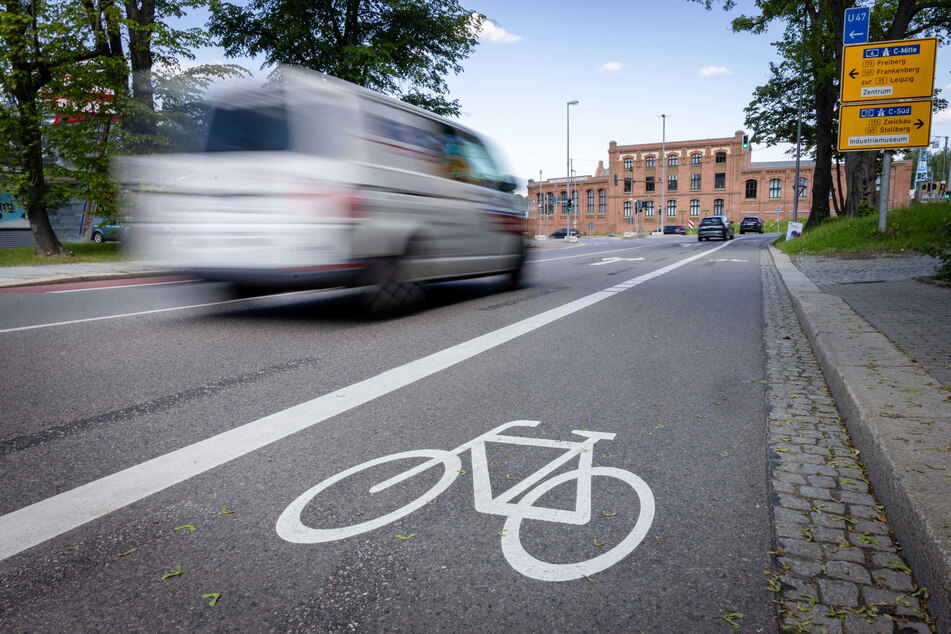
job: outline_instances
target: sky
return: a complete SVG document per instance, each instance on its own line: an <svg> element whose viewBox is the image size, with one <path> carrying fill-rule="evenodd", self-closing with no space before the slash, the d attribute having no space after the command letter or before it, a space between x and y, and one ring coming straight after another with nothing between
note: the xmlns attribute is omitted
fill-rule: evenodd
<svg viewBox="0 0 951 634"><path fill-rule="evenodd" d="M461 5L488 17L473 55L463 61L463 73L447 78L451 98L459 99L463 113L460 122L492 139L523 188L526 179L565 177L569 150L576 175L593 174L599 160L606 160L609 141L625 144L660 142L664 133L667 141L727 137L744 128L744 109L751 100L754 89L768 80L769 62L779 59L770 43L782 37L784 25L778 24L766 34L733 33L730 24L740 14L756 12L752 0L740 0L730 12L686 0L602 0L584 3L572 0L460 0ZM938 47L935 83L951 99L951 47ZM226 60L220 48L199 50L199 61L228 61L242 64L257 76L267 75L254 60ZM787 146L771 147L753 144L753 161L791 160ZM951 136L951 108L933 116L932 136ZM200 13L188 17L200 23Z"/></svg>

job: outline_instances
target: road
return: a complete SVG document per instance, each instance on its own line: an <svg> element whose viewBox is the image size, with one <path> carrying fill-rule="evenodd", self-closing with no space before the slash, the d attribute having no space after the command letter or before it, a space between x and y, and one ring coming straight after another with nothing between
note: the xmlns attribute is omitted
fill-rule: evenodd
<svg viewBox="0 0 951 634"><path fill-rule="evenodd" d="M364 319L352 291L321 291L230 301L220 285L170 279L0 292L0 369L5 377L0 449L0 631L114 630L467 631L532 630L733 631L722 616L741 613L743 631L774 631L777 617L761 573L769 564L770 530L766 464L761 253L769 237L743 236L725 243L666 236L645 240L589 239L570 247L532 250L524 288L505 293L501 277L434 285L426 309L394 320ZM572 460L552 473L567 475L504 505L504 490L533 483L531 475L561 455ZM430 459L436 465L383 491L368 494L368 488ZM468 444L510 421L536 421L500 433L530 440ZM379 457L431 449L370 467L314 491L318 484ZM588 523L573 512L591 508Z"/></svg>

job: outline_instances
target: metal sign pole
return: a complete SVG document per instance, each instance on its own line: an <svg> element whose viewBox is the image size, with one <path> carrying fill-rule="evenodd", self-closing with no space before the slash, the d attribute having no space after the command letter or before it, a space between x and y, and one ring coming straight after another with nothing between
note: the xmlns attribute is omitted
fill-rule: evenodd
<svg viewBox="0 0 951 634"><path fill-rule="evenodd" d="M881 178L879 208L879 232L882 233L886 231L887 223L888 203L890 184L890 178L892 154L892 150L885 150L883 154L882 173Z"/></svg>

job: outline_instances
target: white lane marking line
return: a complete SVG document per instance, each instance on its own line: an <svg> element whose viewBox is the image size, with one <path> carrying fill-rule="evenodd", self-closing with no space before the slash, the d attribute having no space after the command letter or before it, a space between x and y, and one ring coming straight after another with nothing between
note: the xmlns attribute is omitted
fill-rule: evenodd
<svg viewBox="0 0 951 634"><path fill-rule="evenodd" d="M714 262L749 262L749 260L741 259L712 259L709 261Z"/></svg>
<svg viewBox="0 0 951 634"><path fill-rule="evenodd" d="M420 380L615 295L619 292L679 268L731 244L726 243L620 284L605 291L600 291L382 373L373 377L222 433L14 511L0 517L0 561L186 480Z"/></svg>
<svg viewBox="0 0 951 634"><path fill-rule="evenodd" d="M589 264L593 266L597 266L604 265L614 263L620 261L641 261L646 259L642 257L632 258L609 257L607 258L602 258L602 262L596 262Z"/></svg>
<svg viewBox="0 0 951 634"><path fill-rule="evenodd" d="M653 245L643 245L641 246L633 246L620 249L615 249L603 251L583 253L581 254L544 259L534 259L530 260L530 263L538 263L558 261L559 260L572 259L584 257L591 257L608 253L613 253L621 251L626 251L647 248Z"/></svg>
<svg viewBox="0 0 951 634"><path fill-rule="evenodd" d="M193 283L198 280L176 280L169 281L146 283L137 284L133 283L119 285L95 287L73 289L50 291L45 292L48 294L53 294L70 293L91 291L120 289L127 288L135 288L158 285L179 284Z"/></svg>
<svg viewBox="0 0 951 634"><path fill-rule="evenodd" d="M154 314L197 308L201 308L250 301L261 297L250 297L222 301L174 307L114 315L110 315L43 324L0 329L0 334L14 332L69 325L98 321ZM313 293L312 289L304 291L297 291L265 296L269 297L283 297L306 293Z"/></svg>

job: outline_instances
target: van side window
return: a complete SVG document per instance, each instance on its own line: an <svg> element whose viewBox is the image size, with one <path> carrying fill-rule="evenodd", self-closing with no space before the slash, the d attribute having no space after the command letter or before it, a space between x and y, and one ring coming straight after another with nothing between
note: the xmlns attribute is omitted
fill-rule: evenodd
<svg viewBox="0 0 951 634"><path fill-rule="evenodd" d="M447 130L443 149L448 167L448 176L452 179L488 187L497 188L502 179L496 166L488 151L479 140L467 134L463 134L453 130Z"/></svg>
<svg viewBox="0 0 951 634"><path fill-rule="evenodd" d="M289 137L286 107L282 105L262 106L250 108L216 108L213 113L205 150L209 152L252 151L279 151L289 149Z"/></svg>

